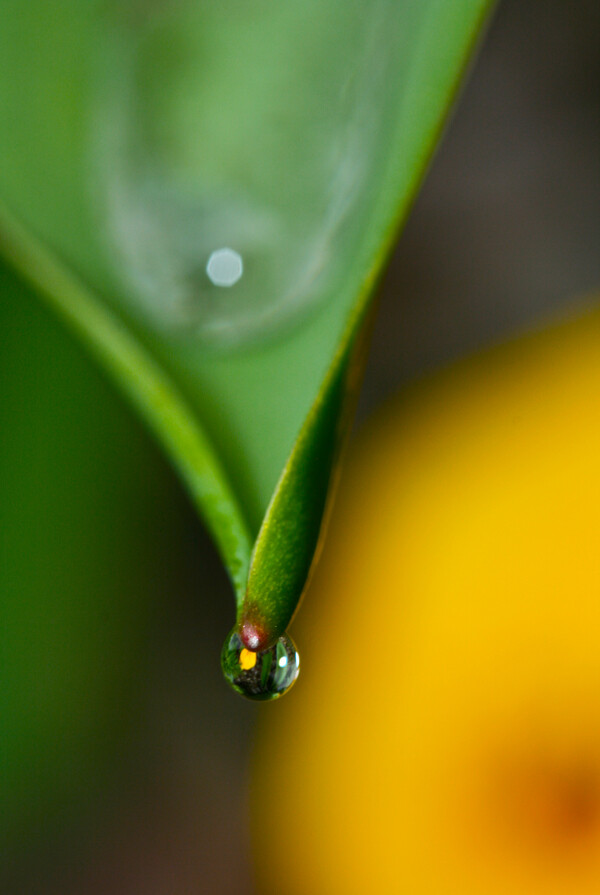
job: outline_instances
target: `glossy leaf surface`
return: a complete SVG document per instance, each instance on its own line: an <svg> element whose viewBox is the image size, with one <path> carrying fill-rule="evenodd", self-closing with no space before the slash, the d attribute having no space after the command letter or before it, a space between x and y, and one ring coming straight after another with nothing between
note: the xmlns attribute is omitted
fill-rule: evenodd
<svg viewBox="0 0 600 895"><path fill-rule="evenodd" d="M0 36L0 194L3 204L0 243L6 255L86 341L153 426L185 478L227 564L242 606L253 544L257 538L246 606L257 602L272 638L293 614L316 546L339 439L350 358L354 355L370 291L396 226L412 200L488 4L482 0L374 0L369 4L332 0L181 2L20 2L4 0Z"/></svg>

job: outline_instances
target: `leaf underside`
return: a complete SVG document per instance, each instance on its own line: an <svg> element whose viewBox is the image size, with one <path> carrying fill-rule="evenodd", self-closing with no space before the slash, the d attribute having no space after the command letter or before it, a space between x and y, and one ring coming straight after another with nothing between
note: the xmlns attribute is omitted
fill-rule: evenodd
<svg viewBox="0 0 600 895"><path fill-rule="evenodd" d="M219 548L236 588L239 616L265 623L271 636L289 624L315 554L333 471L364 351L364 325L375 278L419 184L489 4L480 0L376 0L370 5L334 0L151 4L4 0L0 36L0 250L85 342L149 423L181 472ZM217 286L207 278L207 260L224 246L243 260L243 276L231 287Z"/></svg>

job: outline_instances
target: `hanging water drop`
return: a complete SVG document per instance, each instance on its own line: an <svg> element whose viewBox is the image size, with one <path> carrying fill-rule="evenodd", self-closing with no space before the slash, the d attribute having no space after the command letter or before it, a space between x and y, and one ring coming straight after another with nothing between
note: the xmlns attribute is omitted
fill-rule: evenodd
<svg viewBox="0 0 600 895"><path fill-rule="evenodd" d="M294 643L287 633L280 637L273 646L265 650L255 652L246 648L236 628L227 636L221 655L222 668L226 679L235 691L252 700L266 701L275 699L287 692L296 681L299 671L299 656Z"/></svg>

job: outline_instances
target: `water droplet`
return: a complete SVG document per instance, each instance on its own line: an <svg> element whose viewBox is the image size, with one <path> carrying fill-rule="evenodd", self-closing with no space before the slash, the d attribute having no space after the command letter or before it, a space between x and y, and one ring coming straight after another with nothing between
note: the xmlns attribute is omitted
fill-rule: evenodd
<svg viewBox="0 0 600 895"><path fill-rule="evenodd" d="M299 656L294 643L287 633L279 638L273 646L263 651L253 652L245 647L236 628L227 636L222 652L221 659L223 674L235 691L252 700L266 701L275 699L287 692L296 680L299 672Z"/></svg>

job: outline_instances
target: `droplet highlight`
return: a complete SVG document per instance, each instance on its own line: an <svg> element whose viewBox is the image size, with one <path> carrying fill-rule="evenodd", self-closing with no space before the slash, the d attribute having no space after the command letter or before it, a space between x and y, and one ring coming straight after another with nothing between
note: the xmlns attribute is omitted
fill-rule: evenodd
<svg viewBox="0 0 600 895"><path fill-rule="evenodd" d="M235 627L227 637L222 651L221 662L224 676L234 690L249 699L260 701L269 701L284 695L292 686L299 675L299 656L293 640L286 634L282 635L273 646L265 650L255 652L247 649Z"/></svg>

